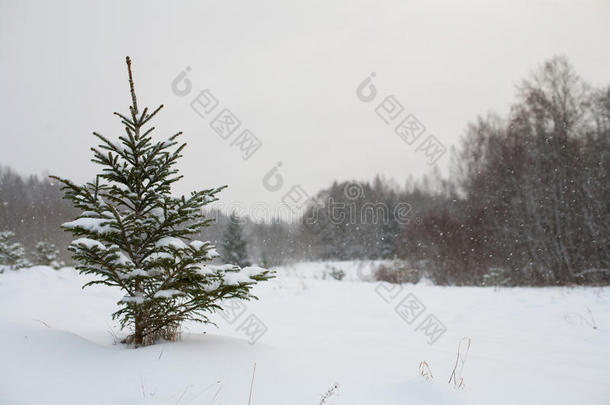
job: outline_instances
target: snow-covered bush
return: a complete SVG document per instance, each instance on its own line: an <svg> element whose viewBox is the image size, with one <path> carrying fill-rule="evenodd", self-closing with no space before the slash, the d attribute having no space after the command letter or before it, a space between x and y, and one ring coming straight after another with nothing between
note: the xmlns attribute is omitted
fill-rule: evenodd
<svg viewBox="0 0 610 405"><path fill-rule="evenodd" d="M506 268L492 267L487 273L483 275L483 279L482 284L485 286L509 286L513 285L511 278L511 270Z"/></svg>
<svg viewBox="0 0 610 405"><path fill-rule="evenodd" d="M125 134L119 137L117 142L99 134L93 133L101 142L98 148L92 148L94 155L93 162L102 166L102 171L93 182L80 186L66 179L55 178L62 183L67 197L82 213L77 219L62 226L78 237L69 247L81 273L94 275L98 278L85 285L100 284L122 288L126 295L118 303L120 309L112 315L119 319L123 327L128 326L134 331L125 341L137 346L151 344L159 338L173 338L183 321L190 320L208 323L210 313L221 309L222 300L231 298L244 299L256 298L249 292L256 282L269 279L272 275L269 271L254 267L240 268L234 265L212 266L209 262L218 256L210 243L189 239L212 221L205 217L202 210L205 205L217 200L216 196L224 187L192 192L189 196L173 197L170 186L181 178L175 166L186 144L178 144L179 132L165 140L153 140L151 133L154 127L144 130L144 126L158 113L162 106L151 112L147 109L139 111L132 78L131 61L127 59L132 104L127 115L116 113L125 127Z"/></svg>
<svg viewBox="0 0 610 405"><path fill-rule="evenodd" d="M36 244L36 250L34 253L34 263L38 265L44 265L52 267L55 269L61 268L64 264L60 257L60 253L56 246L50 242L46 241L41 241Z"/></svg>
<svg viewBox="0 0 610 405"><path fill-rule="evenodd" d="M331 265L326 265L326 270L324 273L323 278L326 278L326 275L328 275L334 279L338 281L342 281L345 276L345 272L341 269Z"/></svg>
<svg viewBox="0 0 610 405"><path fill-rule="evenodd" d="M14 270L27 267L31 265L26 257L25 250L19 242L11 242L10 239L14 238L14 233L10 231L2 231L0 234L0 272L2 272L5 266L9 269Z"/></svg>
<svg viewBox="0 0 610 405"><path fill-rule="evenodd" d="M386 263L379 265L375 271L374 276L376 281L382 281L396 284L411 283L417 283L422 278L421 273L419 270L409 266L405 261L396 260L388 264Z"/></svg>

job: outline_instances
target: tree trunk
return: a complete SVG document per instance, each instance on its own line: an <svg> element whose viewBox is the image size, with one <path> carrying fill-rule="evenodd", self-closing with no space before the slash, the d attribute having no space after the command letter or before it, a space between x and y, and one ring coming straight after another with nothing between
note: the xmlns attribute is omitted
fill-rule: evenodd
<svg viewBox="0 0 610 405"><path fill-rule="evenodd" d="M135 347L143 346L144 333L144 329L145 323L143 318L144 316L142 308L142 304L136 302L136 307L134 323L134 341ZM140 296L141 292L141 281L137 279L135 287L136 296Z"/></svg>
<svg viewBox="0 0 610 405"><path fill-rule="evenodd" d="M135 347L143 346L144 330L144 323L142 319L142 312L138 311L135 318L135 322L134 343Z"/></svg>

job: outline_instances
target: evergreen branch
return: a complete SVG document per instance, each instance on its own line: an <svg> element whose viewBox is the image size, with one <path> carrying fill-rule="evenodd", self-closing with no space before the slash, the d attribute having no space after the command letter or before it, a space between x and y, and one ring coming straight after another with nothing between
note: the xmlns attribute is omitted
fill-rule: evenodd
<svg viewBox="0 0 610 405"><path fill-rule="evenodd" d="M141 125L143 125L145 124L157 114L164 106L163 104L156 109L147 117L142 121L141 120ZM144 119L144 114L142 116Z"/></svg>
<svg viewBox="0 0 610 405"><path fill-rule="evenodd" d="M143 125L143 120L145 116L146 118L146 114L148 110L148 107L145 107L141 115L139 120L138 121L138 127L142 127Z"/></svg>
<svg viewBox="0 0 610 405"><path fill-rule="evenodd" d="M130 125L128 126L135 128L136 124L133 122L128 118L122 114L118 112L113 112L114 115L116 115L122 119L120 120L126 122Z"/></svg>
<svg viewBox="0 0 610 405"><path fill-rule="evenodd" d="M168 286L168 284L179 272L183 271L186 265L186 264L182 267L176 266L174 271L167 276L164 282L157 287L154 291L152 295L153 295L157 292L164 289Z"/></svg>
<svg viewBox="0 0 610 405"><path fill-rule="evenodd" d="M120 277L116 271L106 264L105 260L97 254L94 250L90 249L82 249L89 253L93 258L97 260L100 265L106 267L109 272L115 277L115 282L123 288L126 292L132 296L134 295L130 288L124 283L122 281ZM85 288L86 284L85 285L81 288Z"/></svg>
<svg viewBox="0 0 610 405"><path fill-rule="evenodd" d="M143 133L142 135L143 139L145 137L155 129L155 127L152 127L150 128Z"/></svg>
<svg viewBox="0 0 610 405"><path fill-rule="evenodd" d="M93 135L99 138L106 145L99 145L99 147L105 149L109 151L112 151L126 160L130 160L129 159L124 150L120 150L120 148L111 141L109 140L105 137L96 132L93 132ZM102 152L98 152L95 148L91 148L96 152L100 153Z"/></svg>
<svg viewBox="0 0 610 405"><path fill-rule="evenodd" d="M126 117L123 115L117 112L113 112L114 115L116 115L121 118L121 122L131 128L129 129L135 130L135 123L134 123Z"/></svg>
<svg viewBox="0 0 610 405"><path fill-rule="evenodd" d="M120 231L123 238L124 245L128 254L129 254L130 258L137 268L140 264L133 252L125 231L125 227L123 224L121 217L114 207L110 204L106 204L107 208L111 208L110 209L119 225Z"/></svg>

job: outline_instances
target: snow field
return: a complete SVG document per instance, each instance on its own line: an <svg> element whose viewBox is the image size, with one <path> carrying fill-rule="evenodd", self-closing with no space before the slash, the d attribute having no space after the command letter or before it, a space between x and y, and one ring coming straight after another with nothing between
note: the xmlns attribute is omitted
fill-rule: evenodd
<svg viewBox="0 0 610 405"><path fill-rule="evenodd" d="M57 271L42 266L0 274L0 404L247 404L254 363L257 363L251 405L319 404L321 395L337 382L340 387L327 399L326 404L542 404L608 404L610 389L607 378L610 373L610 288L465 288L432 286L425 283L403 286L388 303L378 293L378 283L362 281L374 266L370 263L337 262L333 263L302 263L277 269L278 277L254 288L260 300L248 302L235 313L240 316L214 315L218 327L191 323L184 326L181 342L167 342L135 350L113 343L124 335L110 317L123 293L101 286L80 289L89 279L68 268ZM464 337L471 337L472 343L463 371L465 388L457 391L446 384L455 361L458 342ZM425 312L410 325L395 310L398 302L410 293L425 305ZM417 324L430 313L437 317L448 329L431 346ZM256 319L266 329L253 345L243 324L248 319ZM430 366L434 379L427 381L418 375L418 364L425 359ZM322 277L329 266L347 272L343 281Z"/></svg>

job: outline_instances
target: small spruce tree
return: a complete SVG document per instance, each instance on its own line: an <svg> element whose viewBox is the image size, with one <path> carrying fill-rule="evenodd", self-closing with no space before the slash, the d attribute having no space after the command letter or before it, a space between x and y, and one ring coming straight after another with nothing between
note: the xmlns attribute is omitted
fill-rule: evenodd
<svg viewBox="0 0 610 405"><path fill-rule="evenodd" d="M119 308L112 317L119 319L122 327L130 326L132 333L123 341L138 346L151 344L159 338L174 339L181 323L187 320L210 323L209 315L216 310L221 310L222 300L233 298L246 300L256 298L249 292L254 284L273 277L269 271L253 267L243 270L236 266L214 266L209 263L217 255L210 243L189 239L212 221L204 216L202 207L217 200L216 196L224 187L206 189L176 198L171 195L171 185L181 178L175 166L186 144L178 144L179 133L159 142L151 137L154 127L144 128L163 106L151 112L146 108L140 112L135 93L130 60L127 56L131 104L128 114L115 113L124 125L125 133L115 141L94 132L101 143L98 148L92 148L94 156L92 161L102 166L102 170L95 180L80 186L66 179L55 178L63 184L66 196L82 213L76 220L62 225L77 237L70 245L79 272L97 277L84 286L99 284L121 288L126 295L118 302Z"/></svg>
<svg viewBox="0 0 610 405"><path fill-rule="evenodd" d="M261 261L261 265L265 268L270 268L272 267L267 255L265 251L262 252Z"/></svg>
<svg viewBox="0 0 610 405"><path fill-rule="evenodd" d="M14 233L10 231L2 231L0 234L0 273L3 272L4 267L13 270L29 267L31 264L26 257L25 250L19 242L11 242L11 240L14 236Z"/></svg>
<svg viewBox="0 0 610 405"><path fill-rule="evenodd" d="M396 209L398 202L396 195L393 192L384 202L385 207L387 207L390 214L385 218L383 220L379 230L377 249L378 251L378 257L382 259L395 259L397 255L398 245L398 239L401 232L400 225L396 217Z"/></svg>
<svg viewBox="0 0 610 405"><path fill-rule="evenodd" d="M225 263L234 264L242 267L251 265L248 260L247 243L243 238L243 232L239 217L233 212L229 218L229 222L223 237L222 250L222 258Z"/></svg>
<svg viewBox="0 0 610 405"><path fill-rule="evenodd" d="M34 260L35 264L49 266L58 269L64 266L64 262L60 259L60 253L56 246L50 242L46 241L41 241L36 244L36 250L34 254Z"/></svg>

